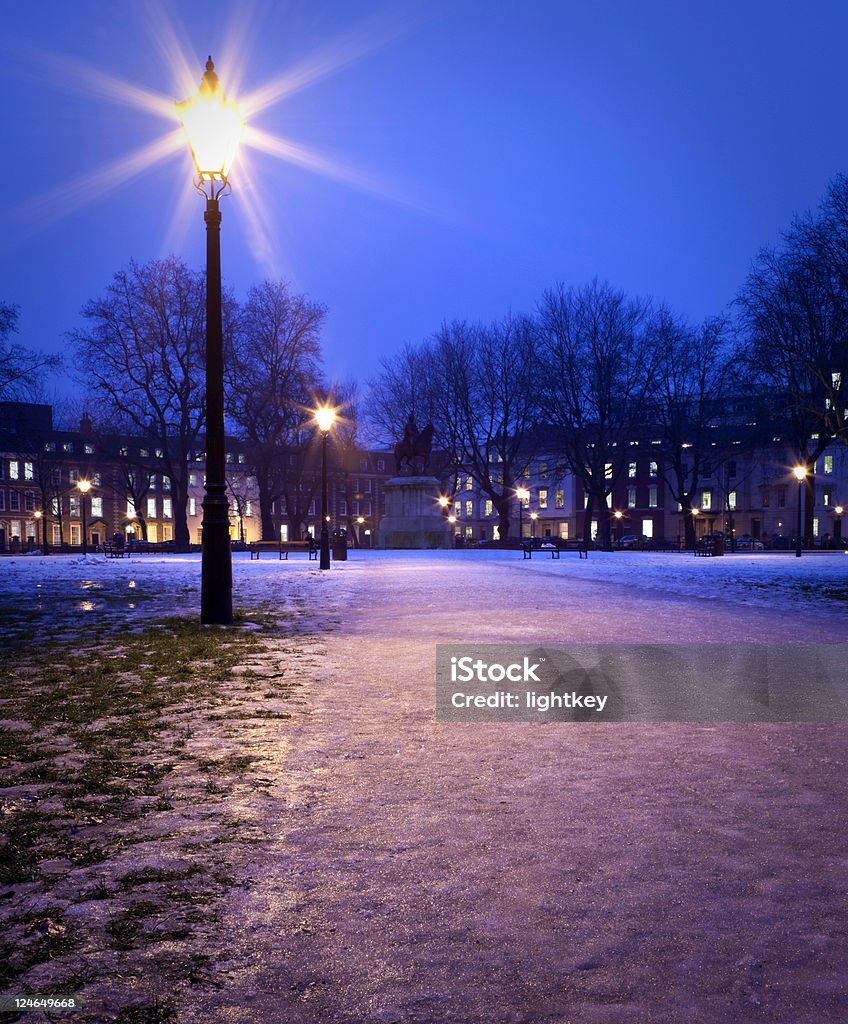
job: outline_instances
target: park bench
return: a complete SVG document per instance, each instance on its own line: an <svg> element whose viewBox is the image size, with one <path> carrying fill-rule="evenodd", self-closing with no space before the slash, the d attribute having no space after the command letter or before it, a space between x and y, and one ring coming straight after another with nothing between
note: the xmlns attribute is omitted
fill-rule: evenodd
<svg viewBox="0 0 848 1024"><path fill-rule="evenodd" d="M129 557L130 553L129 549L122 545L107 541L103 545L103 552L107 558L116 558Z"/></svg>
<svg viewBox="0 0 848 1024"><path fill-rule="evenodd" d="M559 559L562 551L578 551L580 559L588 557L588 547L583 539L570 539L545 537L543 538L531 538L523 541L522 546L524 559L532 558L533 552L549 552L552 559Z"/></svg>
<svg viewBox="0 0 848 1024"><path fill-rule="evenodd" d="M699 539L696 544L694 552L696 556L719 556L724 554L724 543L722 537L708 535Z"/></svg>
<svg viewBox="0 0 848 1024"><path fill-rule="evenodd" d="M319 548L317 543L312 537L305 540L277 541L255 541L247 544L251 560L258 560L262 551L278 552L280 561L284 558L288 560L289 551L306 551L310 560L317 559Z"/></svg>

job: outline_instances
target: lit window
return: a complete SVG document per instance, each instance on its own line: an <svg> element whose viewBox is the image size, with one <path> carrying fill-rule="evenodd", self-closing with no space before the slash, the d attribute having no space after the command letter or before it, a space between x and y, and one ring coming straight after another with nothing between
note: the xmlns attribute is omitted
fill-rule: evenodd
<svg viewBox="0 0 848 1024"><path fill-rule="evenodd" d="M558 488L555 492L555 504L556 508L564 508L564 489Z"/></svg>
<svg viewBox="0 0 848 1024"><path fill-rule="evenodd" d="M163 518L172 518L172 500L169 498L163 498Z"/></svg>
<svg viewBox="0 0 848 1024"><path fill-rule="evenodd" d="M47 441L44 445L44 452L50 452L55 451L55 442L51 441Z"/></svg>
<svg viewBox="0 0 848 1024"><path fill-rule="evenodd" d="M126 446L122 446L119 450L119 455L122 457L128 457L128 449Z"/></svg>
<svg viewBox="0 0 848 1024"><path fill-rule="evenodd" d="M57 497L52 497L50 506L52 514L57 517L60 513L60 499Z"/></svg>
<svg viewBox="0 0 848 1024"><path fill-rule="evenodd" d="M15 460L9 461L9 478L12 480L19 480L19 463Z"/></svg>
<svg viewBox="0 0 848 1024"><path fill-rule="evenodd" d="M164 454L162 448L157 448L155 451L155 457L158 459L162 459Z"/></svg>
<svg viewBox="0 0 848 1024"><path fill-rule="evenodd" d="M833 457L830 455L824 455L824 474L833 474Z"/></svg>
<svg viewBox="0 0 848 1024"><path fill-rule="evenodd" d="M637 463L632 461L628 465L628 478L635 478L637 474Z"/></svg>
<svg viewBox="0 0 848 1024"><path fill-rule="evenodd" d="M91 497L91 516L97 518L102 518L103 514L103 501L102 497Z"/></svg>
<svg viewBox="0 0 848 1024"><path fill-rule="evenodd" d="M823 492L823 502L822 502L824 506L829 506L831 503L831 493L828 489Z"/></svg>
<svg viewBox="0 0 848 1024"><path fill-rule="evenodd" d="M101 475L98 471L91 474L91 481L94 486L101 486Z"/></svg>
<svg viewBox="0 0 848 1024"><path fill-rule="evenodd" d="M737 491L728 491L727 502L728 509L732 511L736 510L737 506Z"/></svg>
<svg viewBox="0 0 848 1024"><path fill-rule="evenodd" d="M197 486L197 475L193 473L189 473L189 486Z"/></svg>
<svg viewBox="0 0 848 1024"><path fill-rule="evenodd" d="M162 480L162 489L165 491L171 491L171 484L170 477L163 475Z"/></svg>
<svg viewBox="0 0 848 1024"><path fill-rule="evenodd" d="M649 476L654 477L658 476L658 465L656 461L650 461L649 466Z"/></svg>
<svg viewBox="0 0 848 1024"><path fill-rule="evenodd" d="M539 507L544 509L548 507L548 488L538 488L538 501Z"/></svg>
<svg viewBox="0 0 848 1024"><path fill-rule="evenodd" d="M455 501L454 506L454 513L458 518L461 514L461 501Z"/></svg>
<svg viewBox="0 0 848 1024"><path fill-rule="evenodd" d="M24 462L24 480L30 481L34 479L33 462Z"/></svg>
<svg viewBox="0 0 848 1024"><path fill-rule="evenodd" d="M710 510L712 505L712 495L710 490L702 490L701 506L702 510Z"/></svg>
<svg viewBox="0 0 848 1024"><path fill-rule="evenodd" d="M658 486L650 486L648 490L649 498L648 503L650 508L656 508L658 505Z"/></svg>
<svg viewBox="0 0 848 1024"><path fill-rule="evenodd" d="M604 471L604 475L605 479L613 479L613 467L612 463L605 463Z"/></svg>
<svg viewBox="0 0 848 1024"><path fill-rule="evenodd" d="M473 489L473 481L472 477L468 474L465 481L465 489L469 491Z"/></svg>
<svg viewBox="0 0 848 1024"><path fill-rule="evenodd" d="M151 519L156 517L156 501L155 497L148 497L147 502L147 518Z"/></svg>
<svg viewBox="0 0 848 1024"><path fill-rule="evenodd" d="M627 507L632 508L636 507L636 487L627 487Z"/></svg>
<svg viewBox="0 0 848 1024"><path fill-rule="evenodd" d="M654 526L653 519L642 519L642 536L649 539L653 538L653 534Z"/></svg>
<svg viewBox="0 0 848 1024"><path fill-rule="evenodd" d="M130 497L127 500L126 514L127 518L134 518L136 514L135 503Z"/></svg>
<svg viewBox="0 0 848 1024"><path fill-rule="evenodd" d="M189 498L189 514L194 517L197 513L197 504L195 498Z"/></svg>
<svg viewBox="0 0 848 1024"><path fill-rule="evenodd" d="M238 458L238 463L242 465L246 463L246 455L243 453L239 453Z"/></svg>
<svg viewBox="0 0 848 1024"><path fill-rule="evenodd" d="M84 444L84 452L89 455L94 454L95 449L93 444L89 443Z"/></svg>
<svg viewBox="0 0 848 1024"><path fill-rule="evenodd" d="M62 450L69 453L73 451L73 446L72 442L64 442L62 445Z"/></svg>
<svg viewBox="0 0 848 1024"><path fill-rule="evenodd" d="M80 501L78 495L71 495L69 500L70 514L71 518L80 518Z"/></svg>
<svg viewBox="0 0 848 1024"><path fill-rule="evenodd" d="M492 516L493 512L493 504L491 500L485 500L483 504L484 508L483 514L486 518Z"/></svg>

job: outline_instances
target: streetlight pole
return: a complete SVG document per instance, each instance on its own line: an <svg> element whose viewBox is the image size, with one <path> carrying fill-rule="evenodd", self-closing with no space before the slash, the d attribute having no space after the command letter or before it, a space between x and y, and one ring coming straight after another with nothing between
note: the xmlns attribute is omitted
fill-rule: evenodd
<svg viewBox="0 0 848 1024"><path fill-rule="evenodd" d="M798 481L799 488L798 493L797 524L796 546L795 557L802 557L802 517L803 495L804 482L807 475L807 470L805 466L799 465L794 467L792 472Z"/></svg>
<svg viewBox="0 0 848 1024"><path fill-rule="evenodd" d="M529 500L530 494L529 489L522 487L518 487L515 492L518 500L519 510L519 540L523 540L523 534L522 515L525 502Z"/></svg>
<svg viewBox="0 0 848 1024"><path fill-rule="evenodd" d="M219 199L230 192L228 173L237 149L242 126L237 107L224 96L210 56L197 95L175 106L186 132L196 170L195 188L206 201L205 218L207 238L206 323L206 477L202 527L201 622L205 624L228 624L232 622L232 567L229 528L229 504L226 496L222 307Z"/></svg>
<svg viewBox="0 0 848 1024"><path fill-rule="evenodd" d="M841 547L842 535L842 519L845 509L841 504L837 504L834 509L835 516L834 521L834 534L833 538L836 546Z"/></svg>
<svg viewBox="0 0 848 1024"><path fill-rule="evenodd" d="M35 519L41 523L42 543L42 551L44 555L49 555L49 549L47 537L47 519L42 510L35 510L34 515Z"/></svg>
<svg viewBox="0 0 848 1024"><path fill-rule="evenodd" d="M91 487L90 481L86 479L82 479L77 482L77 487L80 493L80 497L82 514L82 547L83 555L87 555L87 520L86 497Z"/></svg>
<svg viewBox="0 0 848 1024"><path fill-rule="evenodd" d="M538 512L534 511L530 513L531 523L531 533L533 540L536 536L536 521L538 518Z"/></svg>
<svg viewBox="0 0 848 1024"><path fill-rule="evenodd" d="M322 500L320 546L320 559L319 566L321 570L330 570L330 554L328 520L328 474L327 451L329 432L335 420L335 412L332 408L322 407L315 411L315 420L322 434Z"/></svg>

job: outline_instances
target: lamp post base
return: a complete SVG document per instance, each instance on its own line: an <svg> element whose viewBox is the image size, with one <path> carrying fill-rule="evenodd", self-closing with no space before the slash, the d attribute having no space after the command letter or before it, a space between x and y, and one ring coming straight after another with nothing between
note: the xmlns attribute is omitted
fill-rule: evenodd
<svg viewBox="0 0 848 1024"><path fill-rule="evenodd" d="M233 620L232 600L232 570L229 528L229 508L224 485L209 484L203 503L202 564L201 597L201 623L229 625Z"/></svg>

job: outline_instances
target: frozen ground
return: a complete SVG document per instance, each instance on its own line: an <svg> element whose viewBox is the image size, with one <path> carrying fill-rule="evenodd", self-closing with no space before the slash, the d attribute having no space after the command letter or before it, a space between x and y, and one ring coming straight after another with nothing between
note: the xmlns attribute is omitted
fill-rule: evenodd
<svg viewBox="0 0 848 1024"><path fill-rule="evenodd" d="M181 994L177 1020L187 1022L326 1022L639 1024L829 1024L848 1017L844 836L848 820L844 781L848 726L446 725L433 721L435 641L848 641L848 556L739 555L718 559L636 553L524 561L513 553L362 554L323 573L300 556L287 561L235 559L236 604L290 610L300 632L321 634L323 656L301 668L300 710L263 768L267 778L252 819L265 840L239 869L251 884L230 891L221 922L206 939L220 988L203 985ZM35 633L143 629L164 615L197 608L198 560L144 556L131 561L19 558L0 561L0 595L7 643L26 645ZM281 637L276 658L281 671L290 656ZM273 729L260 742L274 746Z"/></svg>

